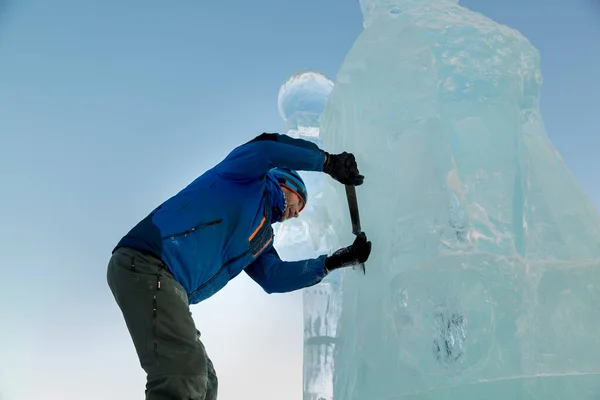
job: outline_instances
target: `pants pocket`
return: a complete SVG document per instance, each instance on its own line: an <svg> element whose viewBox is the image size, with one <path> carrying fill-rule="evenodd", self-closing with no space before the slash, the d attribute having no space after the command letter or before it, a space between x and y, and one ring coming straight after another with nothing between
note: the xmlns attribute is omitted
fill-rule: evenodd
<svg viewBox="0 0 600 400"><path fill-rule="evenodd" d="M153 351L153 331L152 327L153 313L153 297L154 285L156 278L151 275L136 272L132 258L120 257L112 257L108 267L107 276L109 286L117 304L121 311L141 364L150 365L156 360Z"/></svg>

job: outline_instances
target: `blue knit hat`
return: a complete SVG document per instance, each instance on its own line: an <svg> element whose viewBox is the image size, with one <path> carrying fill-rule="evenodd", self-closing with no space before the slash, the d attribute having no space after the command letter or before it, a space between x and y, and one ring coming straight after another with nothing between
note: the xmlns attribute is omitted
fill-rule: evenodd
<svg viewBox="0 0 600 400"><path fill-rule="evenodd" d="M290 190L297 194L303 201L303 206L301 210L303 209L307 202L307 190L304 182L300 176L296 171L285 168L279 167L277 168L272 168L269 172L282 186L286 187Z"/></svg>

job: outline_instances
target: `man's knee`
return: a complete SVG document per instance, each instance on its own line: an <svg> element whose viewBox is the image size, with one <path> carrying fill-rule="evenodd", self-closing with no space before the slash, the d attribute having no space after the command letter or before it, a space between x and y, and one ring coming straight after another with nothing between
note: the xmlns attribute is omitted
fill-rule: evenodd
<svg viewBox="0 0 600 400"><path fill-rule="evenodd" d="M216 400L218 392L218 378L215 371L211 360L207 357L207 383L206 400Z"/></svg>

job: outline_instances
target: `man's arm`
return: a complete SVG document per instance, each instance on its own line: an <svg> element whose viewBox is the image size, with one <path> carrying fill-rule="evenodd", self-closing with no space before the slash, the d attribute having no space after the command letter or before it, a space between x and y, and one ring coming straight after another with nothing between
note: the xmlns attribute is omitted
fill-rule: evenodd
<svg viewBox="0 0 600 400"><path fill-rule="evenodd" d="M246 273L268 293L285 293L312 286L320 282L326 275L324 264L326 257L325 255L316 258L290 262L281 260L274 247L271 250L263 254L252 264L245 269Z"/></svg>
<svg viewBox="0 0 600 400"><path fill-rule="evenodd" d="M277 167L285 167L293 170L322 172L327 154L314 143L306 140L293 138L289 136L275 133L263 133L252 140L236 148L220 163L213 169L216 173L226 178L235 179L249 179L256 178L266 173L271 169Z"/></svg>
<svg viewBox="0 0 600 400"><path fill-rule="evenodd" d="M352 245L339 249L330 256L323 255L316 258L289 262L280 260L277 251L273 247L257 259L245 269L246 273L268 293L284 293L312 286L320 282L329 273L334 270L347 267L366 262L371 252L371 242L367 240L366 234L362 232L357 235Z"/></svg>

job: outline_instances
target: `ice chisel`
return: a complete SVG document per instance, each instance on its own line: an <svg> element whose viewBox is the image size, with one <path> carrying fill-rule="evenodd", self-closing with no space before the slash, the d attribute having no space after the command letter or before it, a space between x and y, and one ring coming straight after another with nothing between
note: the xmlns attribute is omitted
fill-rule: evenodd
<svg viewBox="0 0 600 400"><path fill-rule="evenodd" d="M358 235L361 231L360 219L358 207L358 203L355 189L355 185L345 185L345 187L349 208L351 220L352 228L352 234ZM359 263L360 266L364 274L366 274L365 266L364 263Z"/></svg>

